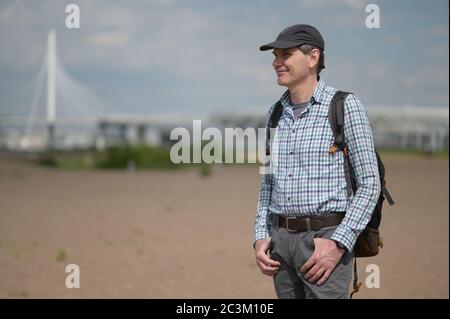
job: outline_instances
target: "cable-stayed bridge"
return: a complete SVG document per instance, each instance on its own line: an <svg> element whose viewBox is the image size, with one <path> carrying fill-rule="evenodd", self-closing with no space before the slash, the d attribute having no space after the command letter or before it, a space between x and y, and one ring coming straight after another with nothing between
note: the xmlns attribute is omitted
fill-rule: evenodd
<svg viewBox="0 0 450 319"><path fill-rule="evenodd" d="M145 143L160 143L170 129L187 123L185 117L177 116L148 116L114 115L109 110L108 103L70 75L66 70L58 57L56 42L56 33L52 30L48 35L46 55L38 72L27 117L0 115L0 145L8 149L23 150L41 150L51 148L95 147L101 148L110 144L134 142Z"/></svg>

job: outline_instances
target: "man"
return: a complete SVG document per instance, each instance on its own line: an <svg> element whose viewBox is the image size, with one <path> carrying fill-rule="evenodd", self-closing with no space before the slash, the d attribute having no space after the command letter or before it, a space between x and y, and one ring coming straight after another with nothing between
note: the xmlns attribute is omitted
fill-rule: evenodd
<svg viewBox="0 0 450 319"><path fill-rule="evenodd" d="M356 96L350 94L344 103L345 117L344 131L350 158L350 163L354 170L358 188L352 196L347 195L342 152L329 152L334 140L328 117L329 104L336 90L326 85L319 75L324 66L324 40L317 29L308 25L293 25L283 30L275 41L260 47L261 51L273 49L274 58L273 65L277 76L277 83L288 88L281 98L282 110L273 143L271 154L277 154L275 169L272 175L262 177L254 231L254 245L257 264L264 275L272 276L278 298L348 298L348 290L352 275L353 248L358 236L368 223L380 193L379 175L372 134L364 107ZM270 117L274 106L267 112ZM272 150L276 144L277 151Z"/></svg>

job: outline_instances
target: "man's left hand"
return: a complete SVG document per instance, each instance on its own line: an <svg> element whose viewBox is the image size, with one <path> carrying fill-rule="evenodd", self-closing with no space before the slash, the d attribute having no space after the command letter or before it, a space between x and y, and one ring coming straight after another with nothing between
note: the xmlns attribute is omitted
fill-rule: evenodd
<svg viewBox="0 0 450 319"><path fill-rule="evenodd" d="M312 283L317 282L318 285L322 285L329 277L338 263L341 259L345 252L345 250L341 248L337 247L336 242L332 240L328 239L318 238L314 238L315 249L313 255L309 259L300 269L302 273L306 272L305 279Z"/></svg>

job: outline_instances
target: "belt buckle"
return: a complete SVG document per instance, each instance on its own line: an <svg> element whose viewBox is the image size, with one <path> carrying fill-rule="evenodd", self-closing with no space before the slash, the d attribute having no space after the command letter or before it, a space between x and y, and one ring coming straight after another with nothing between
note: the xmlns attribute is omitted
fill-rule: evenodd
<svg viewBox="0 0 450 319"><path fill-rule="evenodd" d="M289 220L293 220L297 218L294 216L287 216L286 218L285 216L286 222L286 230L291 233L295 233L298 231L296 230L290 229L289 226Z"/></svg>

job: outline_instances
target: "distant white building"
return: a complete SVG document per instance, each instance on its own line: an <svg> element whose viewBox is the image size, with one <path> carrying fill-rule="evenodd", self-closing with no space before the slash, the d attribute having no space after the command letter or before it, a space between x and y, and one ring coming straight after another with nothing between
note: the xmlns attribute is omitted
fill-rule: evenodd
<svg viewBox="0 0 450 319"><path fill-rule="evenodd" d="M177 127L184 127L191 132L193 119L187 116L177 117L161 115L157 117L133 117L70 119L58 118L55 123L55 147L61 149L68 149L88 147L96 147L100 149L110 145L143 143L161 145L170 145L176 141L170 141L170 132ZM449 108L391 107L367 108L375 143L378 148L409 149L418 149L426 151L448 150L449 140ZM15 150L40 150L46 148L48 139L45 119L35 119L34 129L28 135L24 136L27 118L2 117L0 121L0 147ZM213 126L223 132L225 128L263 128L265 124L265 114L239 113L241 114L218 114L212 115L202 120L202 130Z"/></svg>
<svg viewBox="0 0 450 319"><path fill-rule="evenodd" d="M393 107L391 108L383 107L377 108L369 108L367 110L373 133L375 142L377 147L384 148L417 149L428 151L444 150L448 150L449 140L449 108L415 107Z"/></svg>
<svg viewBox="0 0 450 319"><path fill-rule="evenodd" d="M373 134L376 147L381 148L404 149L416 149L433 151L440 150L448 150L449 146L449 108L441 107L400 107L368 107L367 111ZM265 114L252 115L247 113L245 114L229 114L216 115L212 117L212 122L217 124L221 127L264 127L265 123Z"/></svg>

